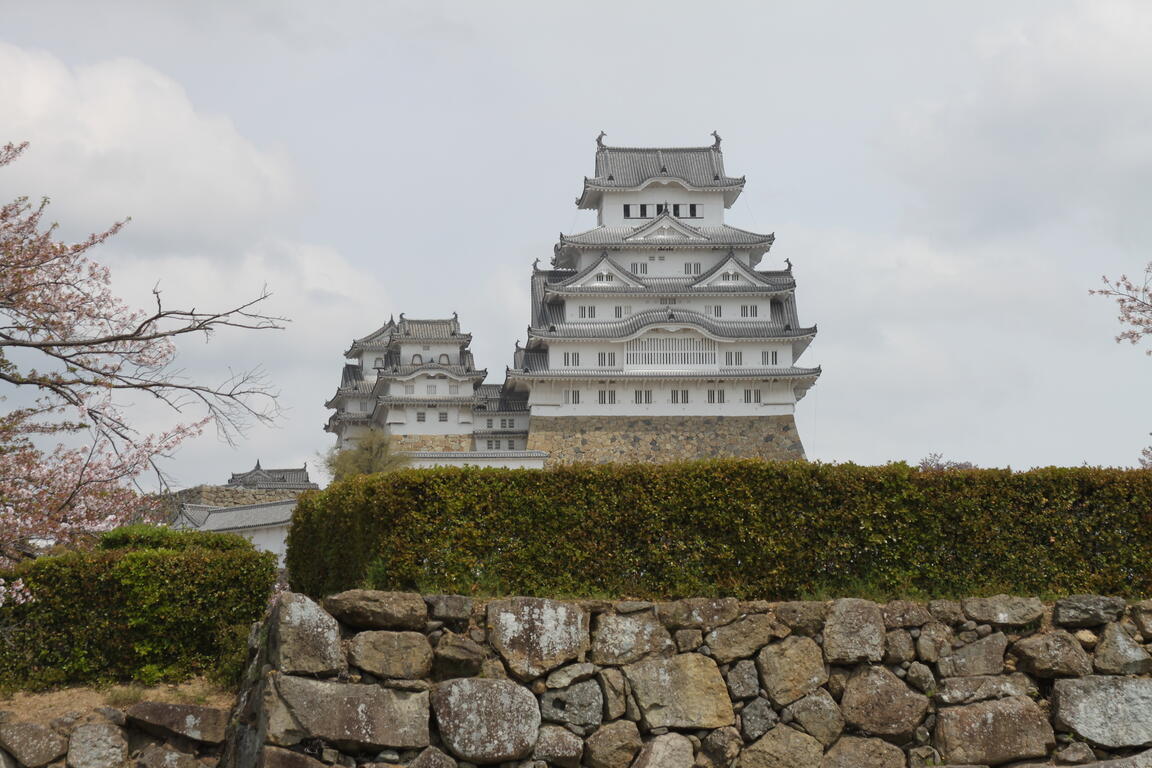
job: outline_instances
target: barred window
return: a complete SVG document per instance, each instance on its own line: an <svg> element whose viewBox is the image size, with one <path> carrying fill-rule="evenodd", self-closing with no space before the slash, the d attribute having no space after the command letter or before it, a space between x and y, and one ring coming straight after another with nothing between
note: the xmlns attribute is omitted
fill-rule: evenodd
<svg viewBox="0 0 1152 768"><path fill-rule="evenodd" d="M626 342L626 365L666 366L681 365L716 365L716 343L713 339L688 337L680 338L668 336L651 336Z"/></svg>
<svg viewBox="0 0 1152 768"><path fill-rule="evenodd" d="M634 404L651 404L652 400L652 390L635 390L634 395Z"/></svg>

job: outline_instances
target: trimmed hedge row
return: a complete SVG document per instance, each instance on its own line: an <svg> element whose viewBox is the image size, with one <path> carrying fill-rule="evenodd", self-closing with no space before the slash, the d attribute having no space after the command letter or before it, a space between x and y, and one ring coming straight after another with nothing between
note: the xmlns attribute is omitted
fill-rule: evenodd
<svg viewBox="0 0 1152 768"><path fill-rule="evenodd" d="M580 465L540 471L444 468L356 477L300 498L289 535L287 561L293 587L316 597L356 586L445 592L664 598L713 594L784 599L816 594L873 592L928 596L963 595L1002 590L1035 594L1093 592L1147 595L1152 589L1152 471L1054 467L1016 473L1009 470L920 471L903 464L869 466L725 460L658 465Z"/></svg>
<svg viewBox="0 0 1152 768"><path fill-rule="evenodd" d="M23 579L33 595L33 602L0 607L0 685L34 688L73 683L131 680L152 683L202 672L220 672L222 659L235 657L237 644L243 645L248 626L262 616L276 579L276 556L255 551L250 543L238 535L179 531L134 525L104 535L96 549L38 558L0 576Z"/></svg>

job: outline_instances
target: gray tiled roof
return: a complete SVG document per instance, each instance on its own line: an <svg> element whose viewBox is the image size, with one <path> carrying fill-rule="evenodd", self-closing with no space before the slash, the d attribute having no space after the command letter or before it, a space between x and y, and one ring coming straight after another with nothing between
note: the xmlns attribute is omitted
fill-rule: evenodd
<svg viewBox="0 0 1152 768"><path fill-rule="evenodd" d="M718 320L695 311L673 306L668 306L641 311L621 320L581 322L561 322L546 326L533 327L528 330L531 338L599 339L629 336L647 327L663 325L669 323L684 323L697 326L721 338L767 340L793 338L816 335L816 326L805 328L787 327L788 324L774 321Z"/></svg>
<svg viewBox="0 0 1152 768"><path fill-rule="evenodd" d="M310 481L306 465L300 468L276 469L268 469L262 468L258 460L254 469L243 473L233 473L226 485L262 489L267 488L293 490L318 489L318 485Z"/></svg>
<svg viewBox="0 0 1152 768"><path fill-rule="evenodd" d="M700 147L643 148L599 146L595 160L595 176L584 179L584 189L577 203L583 207L591 207L596 191L616 189L636 189L652 178L680 179L697 189L740 189L744 184L744 178L729 177L724 171L723 156L718 145Z"/></svg>
<svg viewBox="0 0 1152 768"><path fill-rule="evenodd" d="M758 234L727 225L684 226L693 230L693 234L654 238L630 238L640 230L650 225L646 224L641 227L619 226L602 226L583 232L570 235L561 234L557 249L572 245L577 246L648 249L681 246L700 248L761 247L766 250L774 242L774 234Z"/></svg>
<svg viewBox="0 0 1152 768"><path fill-rule="evenodd" d="M687 369L659 370L627 370L619 368L605 369L586 368L573 370L530 370L526 372L509 368L506 375L510 378L524 378L533 379L544 378L567 379L628 379L683 378L715 379L720 378L746 380L817 378L821 373L821 367L807 368L793 366L772 368L748 367L725 367L709 370Z"/></svg>
<svg viewBox="0 0 1152 768"><path fill-rule="evenodd" d="M183 505L183 520L179 521L176 527L191 528L209 531L227 531L289 524L296 505L296 499L243 506L213 508L200 505Z"/></svg>
<svg viewBox="0 0 1152 768"><path fill-rule="evenodd" d="M574 286L592 274L605 270L606 256L578 273L568 270L548 272L544 278L548 294L622 293L626 294L647 293L694 293L702 296L711 293L774 293L794 290L796 283L789 271L758 271L741 264L739 271L757 282L753 286L743 283L734 286L720 285L705 287L692 287L700 283L705 282L731 262L731 259L723 259L703 274L681 277L662 277L627 274L629 280L638 283L641 287L618 283L589 286ZM619 271L619 265L613 264Z"/></svg>
<svg viewBox="0 0 1152 768"><path fill-rule="evenodd" d="M457 317L429 319L406 318L402 312L399 321L391 319L384 325L366 336L354 340L344 356L351 357L357 352L386 351L393 343L414 339L425 341L448 341L465 345L471 342L472 335L460 332L460 325Z"/></svg>

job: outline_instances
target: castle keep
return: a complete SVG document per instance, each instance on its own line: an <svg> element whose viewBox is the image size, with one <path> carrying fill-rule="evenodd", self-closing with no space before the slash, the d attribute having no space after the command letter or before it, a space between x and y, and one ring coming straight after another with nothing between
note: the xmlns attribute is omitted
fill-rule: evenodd
<svg viewBox="0 0 1152 768"><path fill-rule="evenodd" d="M338 393L326 404L335 410L326 427L346 446L367 429L385 429L420 465L459 464L534 466L585 461L657 461L724 456L796 459L805 456L794 422L795 405L818 378L820 370L795 364L817 332L799 322L791 263L783 270L758 270L775 237L728 226L724 216L743 190L745 178L726 175L718 134L711 146L682 148L607 147L598 139L593 178L585 178L577 208L596 211L597 227L581 233L560 235L548 270L532 265L530 326L524 347L518 345L502 386L482 384L487 371L476 370L458 319L393 321L351 345Z"/></svg>

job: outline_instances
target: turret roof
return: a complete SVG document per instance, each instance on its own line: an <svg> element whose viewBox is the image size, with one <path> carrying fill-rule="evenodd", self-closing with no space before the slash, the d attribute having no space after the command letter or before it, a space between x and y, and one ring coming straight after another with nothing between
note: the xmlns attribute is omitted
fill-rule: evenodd
<svg viewBox="0 0 1152 768"><path fill-rule="evenodd" d="M652 179L679 180L694 189L731 191L731 195L725 195L726 205L730 205L745 183L744 177L730 177L725 173L719 137L713 145L700 147L669 147L665 148L613 147L606 146L598 138L595 162L595 176L584 178L584 188L576 204L582 208L596 208L602 191L636 189Z"/></svg>
<svg viewBox="0 0 1152 768"><path fill-rule="evenodd" d="M672 325L691 325L717 338L768 340L815 336L817 327L797 328L791 324L773 321L721 320L682 307L668 306L639 311L624 319L586 322L558 322L545 326L529 328L529 338L558 339L618 339L632 336L649 327Z"/></svg>
<svg viewBox="0 0 1152 768"><path fill-rule="evenodd" d="M469 344L472 338L470 334L460 332L460 324L455 314L450 318L424 319L406 318L402 312L399 321L390 318L386 324L366 336L354 340L349 348L345 353L345 357L352 357L357 352L387 349L392 343L416 339L422 341L448 341L465 345Z"/></svg>
<svg viewBox="0 0 1152 768"><path fill-rule="evenodd" d="M739 247L755 250L761 254L768 250L774 241L774 233L760 234L727 225L710 225L694 226L686 223L668 213L663 213L651 221L639 226L601 226L583 232L570 235L561 234L556 250L569 246L628 248L651 248L686 247L710 249Z"/></svg>

